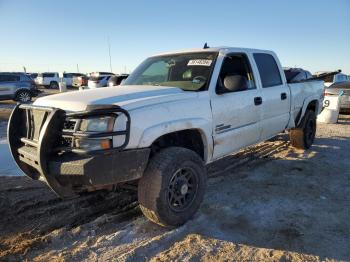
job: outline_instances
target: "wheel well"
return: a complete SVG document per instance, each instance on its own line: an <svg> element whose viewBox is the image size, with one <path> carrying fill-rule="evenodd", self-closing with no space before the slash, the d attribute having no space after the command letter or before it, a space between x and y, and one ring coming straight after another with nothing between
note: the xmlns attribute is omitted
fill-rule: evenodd
<svg viewBox="0 0 350 262"><path fill-rule="evenodd" d="M310 102L307 107L307 110L311 110L315 112L317 112L318 106L318 101L316 100L314 100Z"/></svg>
<svg viewBox="0 0 350 262"><path fill-rule="evenodd" d="M195 152L204 160L204 146L202 138L200 131L193 129L188 130L184 130L166 134L160 137L153 142L151 146L151 156L158 152L163 148L174 146L183 147L191 150Z"/></svg>
<svg viewBox="0 0 350 262"><path fill-rule="evenodd" d="M311 110L315 112L316 113L318 109L318 101L316 100L312 100L308 105L304 113L305 114L307 110ZM302 108L301 108L296 117L294 123L295 121L295 124L299 123L302 112Z"/></svg>
<svg viewBox="0 0 350 262"><path fill-rule="evenodd" d="M56 81L50 81L50 84L54 83L58 84L58 82Z"/></svg>

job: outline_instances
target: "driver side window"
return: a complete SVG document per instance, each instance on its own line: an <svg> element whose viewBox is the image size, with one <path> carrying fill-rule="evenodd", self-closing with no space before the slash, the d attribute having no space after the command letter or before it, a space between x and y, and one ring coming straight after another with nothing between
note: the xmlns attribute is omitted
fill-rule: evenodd
<svg viewBox="0 0 350 262"><path fill-rule="evenodd" d="M220 94L243 91L254 89L256 89L256 86L253 74L248 58L245 54L231 54L226 56L223 62L219 76L216 88L216 93Z"/></svg>

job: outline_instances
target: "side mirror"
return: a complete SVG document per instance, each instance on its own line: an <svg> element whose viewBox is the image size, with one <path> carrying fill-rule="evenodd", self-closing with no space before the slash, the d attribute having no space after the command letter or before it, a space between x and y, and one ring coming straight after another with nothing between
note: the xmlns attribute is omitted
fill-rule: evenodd
<svg viewBox="0 0 350 262"><path fill-rule="evenodd" d="M224 79L224 84L223 82L224 87L227 91L228 92L243 91L248 89L248 82L246 78L240 75L232 75L230 76L226 76Z"/></svg>

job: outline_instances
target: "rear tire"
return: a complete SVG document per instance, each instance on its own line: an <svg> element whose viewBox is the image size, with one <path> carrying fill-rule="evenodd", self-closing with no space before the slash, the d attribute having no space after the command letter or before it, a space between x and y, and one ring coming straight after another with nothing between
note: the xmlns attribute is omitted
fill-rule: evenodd
<svg viewBox="0 0 350 262"><path fill-rule="evenodd" d="M27 103L31 101L32 97L31 93L27 90L23 90L19 91L16 95L15 100L22 103Z"/></svg>
<svg viewBox="0 0 350 262"><path fill-rule="evenodd" d="M52 89L58 89L59 87L58 83L54 81L52 82L50 82L49 88Z"/></svg>
<svg viewBox="0 0 350 262"><path fill-rule="evenodd" d="M304 117L300 127L293 129L291 129L289 133L290 139L290 141L293 147L300 149L309 149L311 146L313 144L316 132L316 117L315 112L311 110L307 110Z"/></svg>
<svg viewBox="0 0 350 262"><path fill-rule="evenodd" d="M155 223L165 227L174 227L182 225L194 215L198 209L203 199L206 186L206 169L202 160L194 151L188 149L177 147L169 147L156 154L151 160L142 178L140 179L138 187L138 200L143 214L150 220Z"/></svg>

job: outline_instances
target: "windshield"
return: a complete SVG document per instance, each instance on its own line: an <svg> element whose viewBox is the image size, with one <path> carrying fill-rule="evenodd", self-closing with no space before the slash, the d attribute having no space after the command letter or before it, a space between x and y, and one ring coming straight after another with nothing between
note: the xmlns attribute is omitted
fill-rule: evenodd
<svg viewBox="0 0 350 262"><path fill-rule="evenodd" d="M142 63L135 70L126 80L122 85L145 85L166 86L177 87L187 91L197 91L206 90L210 79L211 73L215 65L216 58L218 53L216 52L203 52L201 53L186 53L163 56L152 57L147 59Z"/></svg>

